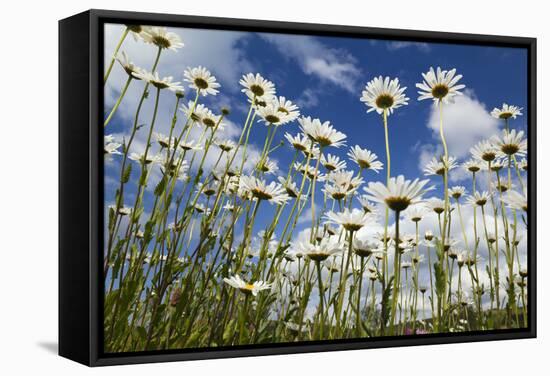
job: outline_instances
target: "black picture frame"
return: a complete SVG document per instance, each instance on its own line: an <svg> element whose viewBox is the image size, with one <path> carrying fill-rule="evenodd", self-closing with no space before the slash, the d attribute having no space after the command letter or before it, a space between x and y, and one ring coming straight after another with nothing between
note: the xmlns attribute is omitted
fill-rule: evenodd
<svg viewBox="0 0 550 376"><path fill-rule="evenodd" d="M90 10L59 21L59 355L90 366L234 357L422 345L529 338L536 337L536 135L536 39L532 38L436 32L252 20L99 10ZM527 116L529 148L528 175L529 200L528 267L530 274L528 289L528 327L523 329L374 338L370 339L315 341L301 343L239 346L227 348L190 349L113 354L104 354L102 348L102 274L103 184L103 157L100 146L103 141L103 130L99 115L103 105L102 71L103 67L103 24L108 22L190 27L214 29L370 38L391 40L513 47L525 48L528 53L528 97Z"/></svg>

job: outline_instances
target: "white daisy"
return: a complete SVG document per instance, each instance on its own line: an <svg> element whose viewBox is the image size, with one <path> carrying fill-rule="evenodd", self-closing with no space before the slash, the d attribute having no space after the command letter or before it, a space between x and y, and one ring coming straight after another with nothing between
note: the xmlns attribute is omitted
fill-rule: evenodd
<svg viewBox="0 0 550 376"><path fill-rule="evenodd" d="M323 189L323 192L334 200L339 201L343 199L349 195L354 193L356 189L348 189L348 187L338 185L326 184Z"/></svg>
<svg viewBox="0 0 550 376"><path fill-rule="evenodd" d="M298 151L302 151L302 152L310 149L311 147L311 140L306 136L302 134L298 134L295 136L293 136L289 133L285 133L285 135L284 136L291 146Z"/></svg>
<svg viewBox="0 0 550 376"><path fill-rule="evenodd" d="M133 76L140 79L148 82L152 85L158 89L168 89L172 91L181 91L184 89L180 84L180 82L173 82L173 77L171 76L161 78L157 72L151 73L145 70L141 70L138 72L133 72Z"/></svg>
<svg viewBox="0 0 550 376"><path fill-rule="evenodd" d="M526 171L528 171L528 161L524 158L519 162L517 162L517 165L519 169Z"/></svg>
<svg viewBox="0 0 550 376"><path fill-rule="evenodd" d="M300 115L299 109L297 105L293 104L290 100L287 100L284 96L280 96L273 102L277 108L277 111L285 115L287 122L291 122L297 119Z"/></svg>
<svg viewBox="0 0 550 376"><path fill-rule="evenodd" d="M135 78L134 73L142 71L141 70L141 68L137 67L134 63L130 61L126 52L122 51L117 55L116 59L120 64L127 74L132 77Z"/></svg>
<svg viewBox="0 0 550 376"><path fill-rule="evenodd" d="M342 226L348 231L356 232L366 225L371 219L370 215L362 210L355 208L350 211L347 207L343 212L336 213L332 211L328 212L325 216L326 222Z"/></svg>
<svg viewBox="0 0 550 376"><path fill-rule="evenodd" d="M298 187L295 182L292 181L292 178L289 178L288 180L281 176L280 177L279 175L278 180L285 189L289 197L293 198L297 198L300 192L298 191L300 191ZM306 197L302 197L303 200Z"/></svg>
<svg viewBox="0 0 550 376"><path fill-rule="evenodd" d="M188 67L184 72L184 81L189 82L191 87L196 90L200 92L202 96L211 95L216 95L219 91L217 90L220 86L215 77L203 66L193 67L194 68Z"/></svg>
<svg viewBox="0 0 550 376"><path fill-rule="evenodd" d="M336 254L343 252L340 243L338 241L336 236L330 236L328 237L324 237L321 241L316 243L312 243L308 241L304 241L293 244L293 248L298 252L304 255L310 259L314 261L320 262L325 260L329 257Z"/></svg>
<svg viewBox="0 0 550 376"><path fill-rule="evenodd" d="M503 131L501 136L496 136L496 135L491 138L492 143L505 155L509 156L513 155L524 156L527 152L527 140L523 138L525 132L521 131L518 132L514 129L510 131L504 130Z"/></svg>
<svg viewBox="0 0 550 376"><path fill-rule="evenodd" d="M526 194L520 193L514 190L509 190L506 195L502 197L502 201L509 207L513 209L519 210L528 211L528 200Z"/></svg>
<svg viewBox="0 0 550 376"><path fill-rule="evenodd" d="M363 210L364 211L367 213L376 213L376 206L369 201L367 196L360 196L358 199Z"/></svg>
<svg viewBox="0 0 550 376"><path fill-rule="evenodd" d="M187 117L189 117L195 122L202 123L202 119L209 111L209 109L202 104L196 104L196 106L194 101L190 101L189 100L188 105L183 104L180 106L180 110L185 113Z"/></svg>
<svg viewBox="0 0 550 376"><path fill-rule="evenodd" d="M240 85L244 87L241 91L247 95L251 99L261 100L267 102L271 101L276 93L275 86L271 81L267 80L257 73L256 75L249 73L242 76L241 80L239 81Z"/></svg>
<svg viewBox="0 0 550 376"><path fill-rule="evenodd" d="M309 117L302 117L298 120L301 126L301 131L322 147L331 146L338 147L345 144L346 135L334 129L330 122L326 121L322 123L319 119L312 119Z"/></svg>
<svg viewBox="0 0 550 376"><path fill-rule="evenodd" d="M228 278L223 278L224 282L233 287L239 290L245 294L251 294L256 297L260 291L267 290L271 289L271 285L263 281L257 281L252 283L244 282L238 274Z"/></svg>
<svg viewBox="0 0 550 376"><path fill-rule="evenodd" d="M236 146L235 142L231 141L233 140L225 139L227 140L216 140L215 143L223 152L229 152L235 148Z"/></svg>
<svg viewBox="0 0 550 376"><path fill-rule="evenodd" d="M441 199L434 197L432 197L426 201L426 208L436 213L437 214L442 214L445 210L445 201Z"/></svg>
<svg viewBox="0 0 550 376"><path fill-rule="evenodd" d="M346 168L346 163L343 159L341 161L339 157L334 155L329 154L327 155L322 155L321 158L320 163L329 171L337 171L342 170Z"/></svg>
<svg viewBox="0 0 550 376"><path fill-rule="evenodd" d="M434 187L425 188L426 184L428 184L429 180L419 180L418 178L413 181L405 179L403 175L400 175L396 178L394 177L390 178L387 186L381 182L369 183L368 187L364 188L367 198L373 201L385 204L392 210L399 212L403 211L411 205L417 204L422 201L422 195Z"/></svg>
<svg viewBox="0 0 550 376"><path fill-rule="evenodd" d="M475 205L480 206L484 206L490 198L490 194L486 191L480 192L477 191L468 197L467 202L472 205L475 206Z"/></svg>
<svg viewBox="0 0 550 376"><path fill-rule="evenodd" d="M462 167L469 172L473 173L477 173L485 167L485 164L483 164L477 159L470 159L462 164Z"/></svg>
<svg viewBox="0 0 550 376"><path fill-rule="evenodd" d="M426 207L422 205L415 205L417 206L412 206L408 208L405 212L405 216L411 221L417 223L415 222L420 222L426 213Z"/></svg>
<svg viewBox="0 0 550 376"><path fill-rule="evenodd" d="M470 151L474 158L478 159L478 160L487 162L491 162L496 159L499 154L499 149L492 143L486 140L481 141L471 148Z"/></svg>
<svg viewBox="0 0 550 376"><path fill-rule="evenodd" d="M416 87L421 90L417 92L421 95L417 100L432 99L436 102L442 101L444 103L448 103L452 101L454 96L463 94L459 90L465 88L465 85L457 85L457 83L462 77L462 75L456 75L456 69L451 69L450 71L442 70L439 66L435 72L432 66L430 69L427 73L421 73L424 79L422 83L417 83Z"/></svg>
<svg viewBox="0 0 550 376"><path fill-rule="evenodd" d="M164 27L148 26L144 26L141 35L142 39L147 43L154 44L158 47L162 49L169 49L175 51L179 48L183 47L184 44L178 34L169 31Z"/></svg>
<svg viewBox="0 0 550 376"><path fill-rule="evenodd" d="M506 120L510 118L516 119L517 116L521 116L522 114L521 112L522 108L513 105L509 105L505 103L503 103L502 108L494 108L491 113L491 116L498 119L502 119Z"/></svg>
<svg viewBox="0 0 550 376"><path fill-rule="evenodd" d="M357 189L364 181L362 177L358 176L354 176L353 171L344 171L336 171L332 172L327 175L327 179L336 185L344 187L349 190L353 189Z"/></svg>
<svg viewBox="0 0 550 376"><path fill-rule="evenodd" d="M356 145L346 154L356 163L357 163L360 168L365 169L370 169L376 172L376 173L383 168L383 163L377 160L377 155L366 149L363 149Z"/></svg>
<svg viewBox="0 0 550 376"><path fill-rule="evenodd" d="M109 155L120 155L122 154L118 149L123 145L115 141L113 135L105 135L104 138L104 154Z"/></svg>
<svg viewBox="0 0 550 376"><path fill-rule="evenodd" d="M131 34L135 41L137 41L140 39L142 39L144 28L142 25L140 25L126 24L127 29L131 32Z"/></svg>
<svg viewBox="0 0 550 376"><path fill-rule="evenodd" d="M273 125L277 126L282 125L288 123L290 119L288 115L278 110L278 103L269 103L265 106L257 108L257 114L262 118L257 121L259 122L263 121L267 125Z"/></svg>
<svg viewBox="0 0 550 376"><path fill-rule="evenodd" d="M157 155L153 155L149 154L145 157L144 153L138 153L132 152L128 157L128 158L137 162L146 164L157 163L162 162L162 158Z"/></svg>
<svg viewBox="0 0 550 376"><path fill-rule="evenodd" d="M194 140L190 140L188 141L180 142L178 146L183 150L185 151L192 150L202 150L203 148L203 146L199 144Z"/></svg>
<svg viewBox="0 0 550 376"><path fill-rule="evenodd" d="M447 167L447 172L457 167L456 158L450 156L447 161L444 156L442 158L438 159L434 157L427 164L424 169L424 174L427 176L434 175L438 175L443 176L445 172L445 167Z"/></svg>
<svg viewBox="0 0 550 376"><path fill-rule="evenodd" d="M454 186L448 190L450 196L457 200L461 197L466 193L466 191L465 187L461 186Z"/></svg>
<svg viewBox="0 0 550 376"><path fill-rule="evenodd" d="M266 174L275 174L279 169L277 163L269 158L270 157L263 158L259 157L254 160L254 164L256 168L257 169L262 172Z"/></svg>
<svg viewBox="0 0 550 376"><path fill-rule="evenodd" d="M280 205L284 203L290 199L289 195L286 192L285 188L275 182L268 184L264 180L251 176L242 176L240 179L239 188L245 192L249 193L253 197L259 200L266 200L273 204Z"/></svg>
<svg viewBox="0 0 550 376"><path fill-rule="evenodd" d="M408 99L404 93L406 87L400 87L398 77L392 80L388 77L379 76L368 82L363 91L360 100L370 107L367 112L375 111L379 114L382 114L385 110L389 114L393 113L393 110L408 104Z"/></svg>
<svg viewBox="0 0 550 376"><path fill-rule="evenodd" d="M378 246L376 243L368 241L369 240L362 240L357 237L356 236L353 240L353 245L352 243L353 250L355 254L362 258L371 256L376 250L377 250Z"/></svg>

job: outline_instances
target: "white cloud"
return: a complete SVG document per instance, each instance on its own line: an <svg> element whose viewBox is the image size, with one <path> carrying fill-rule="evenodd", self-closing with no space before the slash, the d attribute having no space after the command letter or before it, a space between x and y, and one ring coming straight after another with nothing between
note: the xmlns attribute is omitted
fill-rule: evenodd
<svg viewBox="0 0 550 376"><path fill-rule="evenodd" d="M421 51L424 52L430 52L431 48L429 44L427 43L415 42L397 41L393 41L395 42L390 42L387 44L387 48L389 51L393 51L400 50L406 48L416 48Z"/></svg>
<svg viewBox="0 0 550 376"><path fill-rule="evenodd" d="M357 59L346 50L330 48L313 37L307 36L269 34L265 34L260 37L274 44L281 53L287 58L294 60L306 74L315 76L326 82L329 82L350 92L355 92L357 89L357 80L360 73L360 69L357 64Z"/></svg>

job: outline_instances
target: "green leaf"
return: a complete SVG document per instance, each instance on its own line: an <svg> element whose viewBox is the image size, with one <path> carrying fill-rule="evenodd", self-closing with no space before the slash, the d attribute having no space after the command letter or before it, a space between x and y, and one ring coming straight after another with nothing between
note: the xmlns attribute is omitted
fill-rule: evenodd
<svg viewBox="0 0 550 376"><path fill-rule="evenodd" d="M129 163L124 171L124 172L122 176L122 180L121 178L122 183L126 183L129 181L131 174L132 169L132 165L133 164Z"/></svg>

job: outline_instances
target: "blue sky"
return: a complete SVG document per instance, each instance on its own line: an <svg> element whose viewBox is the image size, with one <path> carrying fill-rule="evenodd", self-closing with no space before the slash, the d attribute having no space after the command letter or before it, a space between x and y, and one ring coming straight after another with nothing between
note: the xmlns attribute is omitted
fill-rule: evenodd
<svg viewBox="0 0 550 376"><path fill-rule="evenodd" d="M237 140L246 116L247 104L238 82L240 76L249 72L258 73L275 83L277 92L298 104L303 115L330 121L335 128L348 136L346 147L326 151L344 158L350 147L356 144L373 151L385 164L384 136L381 115L366 112L367 108L359 99L364 85L376 75L398 77L409 98L409 105L399 109L389 117L389 129L392 154L392 176L402 174L409 178L422 177L422 165L440 150L440 142L436 131L436 119L431 100L419 102L415 83L421 82L421 74L431 67L456 68L467 88L455 104L444 108L444 120L451 154L461 162L469 158L468 149L479 141L497 133L503 125L489 116L489 111L505 102L523 107L526 114L527 100L527 50L510 48L342 38L170 28L181 36L185 46L177 52L163 51L158 69L161 76L174 76L176 81L183 81L183 70L189 66L206 66L221 84L220 95L200 99L216 113L223 104L231 108L226 136ZM119 139L130 131L137 100L143 86L139 81L131 86L117 114L106 132L115 134ZM154 56L154 47L128 37L122 47L138 66L150 69ZM116 65L105 91L106 113L110 110L125 81L125 73ZM173 93L162 92L156 129L166 134L175 102ZM106 203L112 203L119 163L115 160L105 166ZM122 25L107 25L105 31L106 62L123 30ZM273 153L283 174L286 170L294 152L286 145ZM251 143L260 150L268 130L262 123L256 123L251 134ZM278 132L274 144L281 140L285 132L297 134L300 128L296 122L283 126ZM451 176L451 183L468 185L467 176L456 170ZM149 122L152 106L151 100L144 107L140 122ZM384 180L384 173L366 172L365 181ZM511 123L515 129L525 129L526 115ZM144 134L139 134L135 150L143 147ZM194 99L194 93L186 85L187 99ZM261 220L256 223L255 232L262 230ZM434 179L433 184L440 185L439 179ZM348 169L355 166L348 160ZM267 181L276 179L271 175Z"/></svg>

